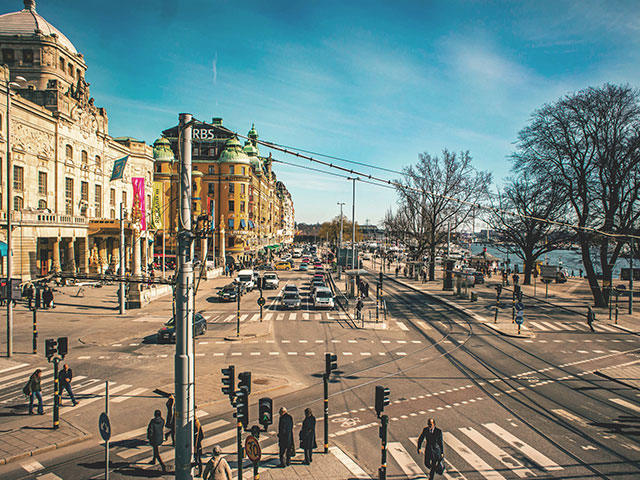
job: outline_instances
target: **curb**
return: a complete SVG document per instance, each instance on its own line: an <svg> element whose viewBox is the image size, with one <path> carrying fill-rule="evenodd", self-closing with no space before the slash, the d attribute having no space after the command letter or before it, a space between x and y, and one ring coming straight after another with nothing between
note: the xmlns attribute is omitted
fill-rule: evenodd
<svg viewBox="0 0 640 480"><path fill-rule="evenodd" d="M224 341L236 342L240 342L244 340L252 340L257 338L266 336L271 334L273 324L272 320L268 320L268 326L265 332L258 334L256 333L240 334L240 336L232 335L228 335L223 337Z"/></svg>
<svg viewBox="0 0 640 480"><path fill-rule="evenodd" d="M93 435L79 428L74 426L84 434L83 436L79 436L71 439L48 445L11 456L0 458L0 465L4 465L28 457L33 456L50 451L86 441L94 437Z"/></svg>

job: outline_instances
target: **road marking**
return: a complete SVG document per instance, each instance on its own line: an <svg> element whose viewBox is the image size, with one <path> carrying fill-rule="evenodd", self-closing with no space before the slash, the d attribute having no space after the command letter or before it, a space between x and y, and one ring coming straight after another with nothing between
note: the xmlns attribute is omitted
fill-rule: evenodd
<svg viewBox="0 0 640 480"><path fill-rule="evenodd" d="M62 478L58 476L53 473L50 472L36 477L38 480L63 480Z"/></svg>
<svg viewBox="0 0 640 480"><path fill-rule="evenodd" d="M549 322L543 322L541 321L540 323L548 327L548 329L550 329L556 331L561 331L564 329Z"/></svg>
<svg viewBox="0 0 640 480"><path fill-rule="evenodd" d="M315 352L305 352L305 355L310 356L314 356L315 354Z"/></svg>
<svg viewBox="0 0 640 480"><path fill-rule="evenodd" d="M488 480L506 480L501 474L492 469L490 465L488 464L472 451L468 447L449 432L444 432L444 440L452 449L485 478Z"/></svg>
<svg viewBox="0 0 640 480"><path fill-rule="evenodd" d="M255 322L259 320L260 315L257 313L252 316L252 318L248 321L253 322Z"/></svg>
<svg viewBox="0 0 640 480"><path fill-rule="evenodd" d="M277 314L276 320L279 321L284 319L284 314L280 313L282 314Z"/></svg>
<svg viewBox="0 0 640 480"><path fill-rule="evenodd" d="M352 354L352 352L343 352L342 355L347 356L351 356Z"/></svg>
<svg viewBox="0 0 640 480"><path fill-rule="evenodd" d="M30 365L27 363L23 363L21 364L16 365L0 370L0 374L10 371L25 367ZM0 379L1 382L3 380L1 379Z"/></svg>
<svg viewBox="0 0 640 480"><path fill-rule="evenodd" d="M425 322L426 321L418 320L413 321L422 329L425 330L430 330L431 328L432 327Z"/></svg>
<svg viewBox="0 0 640 480"><path fill-rule="evenodd" d="M264 316L265 320L270 321L272 319L273 315L273 313L268 313Z"/></svg>
<svg viewBox="0 0 640 480"><path fill-rule="evenodd" d="M369 476L364 470L342 451L339 447L335 446L331 446L329 450L350 472L356 479L365 479L370 480Z"/></svg>
<svg viewBox="0 0 640 480"><path fill-rule="evenodd" d="M363 356L371 356L371 353L369 352L361 352L360 355Z"/></svg>
<svg viewBox="0 0 640 480"><path fill-rule="evenodd" d="M640 406L631 403L622 399L618 398L609 398L610 401L619 405L627 408L636 412L640 412Z"/></svg>
<svg viewBox="0 0 640 480"><path fill-rule="evenodd" d="M294 312L289 315L289 320L291 320L293 321L297 320L297 314L298 313Z"/></svg>
<svg viewBox="0 0 640 480"><path fill-rule="evenodd" d="M409 331L409 329L404 323L396 321L397 324L400 329L404 331Z"/></svg>
<svg viewBox="0 0 640 480"><path fill-rule="evenodd" d="M472 428L467 428L463 427L458 429L488 453L499 461L508 468L512 469L520 478L524 478L536 476L533 472L513 457L489 440L479 432Z"/></svg>
<svg viewBox="0 0 640 480"><path fill-rule="evenodd" d="M240 316L240 322L244 322L248 317L248 314L244 314Z"/></svg>
<svg viewBox="0 0 640 480"><path fill-rule="evenodd" d="M574 422L579 424L583 426L587 426L588 425L587 421L563 409L552 409L551 411L557 415L566 419Z"/></svg>
<svg viewBox="0 0 640 480"><path fill-rule="evenodd" d="M110 400L110 402L116 403L120 403L128 399L139 395L149 389L142 387L133 390L125 394Z"/></svg>
<svg viewBox="0 0 640 480"><path fill-rule="evenodd" d="M237 315L228 315L223 321L224 323L228 323L232 321L236 316Z"/></svg>
<svg viewBox="0 0 640 480"><path fill-rule="evenodd" d="M496 424L494 423L482 424L489 430L512 446L516 448L538 465L548 471L554 471L563 470L563 467L557 464L544 455L522 441Z"/></svg>
<svg viewBox="0 0 640 480"><path fill-rule="evenodd" d="M86 405L102 399L104 398L104 393L100 392L99 394L92 398L87 399L83 398L78 399L82 401L80 405L82 407ZM97 387L92 388L83 392L76 393L76 397L80 397L89 393L95 393L106 386L102 384ZM114 385L113 388L110 384L110 394L113 393L114 394L131 387L131 385ZM68 406L70 407L64 407L60 410L60 414L66 413L70 410L80 408L76 407Z"/></svg>
<svg viewBox="0 0 640 480"><path fill-rule="evenodd" d="M269 352L269 355L278 355L281 353L279 352Z"/></svg>
<svg viewBox="0 0 640 480"><path fill-rule="evenodd" d="M309 313L305 313L307 312L303 313L302 314L302 319L308 321L309 319Z"/></svg>
<svg viewBox="0 0 640 480"><path fill-rule="evenodd" d="M261 352L250 352L250 355L253 356L260 356L261 354Z"/></svg>
<svg viewBox="0 0 640 480"><path fill-rule="evenodd" d="M36 460L32 460L32 461L25 463L21 463L21 467L29 473L33 473L40 470L44 469L45 467L37 461Z"/></svg>
<svg viewBox="0 0 640 480"><path fill-rule="evenodd" d="M391 442L387 444L389 453L400 467L400 468L405 475L414 480L418 480L427 479L427 477L422 470L403 446L400 442Z"/></svg>

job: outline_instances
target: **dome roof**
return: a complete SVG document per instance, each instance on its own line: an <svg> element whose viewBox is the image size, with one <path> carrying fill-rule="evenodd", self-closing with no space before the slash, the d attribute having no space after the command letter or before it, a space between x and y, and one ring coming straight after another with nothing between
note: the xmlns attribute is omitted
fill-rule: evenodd
<svg viewBox="0 0 640 480"><path fill-rule="evenodd" d="M248 164L250 163L249 157L247 155L244 151L237 137L235 135L226 142L226 146L224 150L221 154L219 158L219 162L241 163Z"/></svg>
<svg viewBox="0 0 640 480"><path fill-rule="evenodd" d="M37 13L36 14L35 0L24 0L25 9L15 12L0 15L0 35L6 36L19 35L33 35L56 36L59 44L74 54L78 53L75 47L67 37Z"/></svg>
<svg viewBox="0 0 640 480"><path fill-rule="evenodd" d="M153 147L153 154L154 160L161 161L174 161L174 154L170 147L170 143L165 137L161 137L154 142Z"/></svg>
<svg viewBox="0 0 640 480"><path fill-rule="evenodd" d="M255 128L255 124L252 124L252 128L251 129L248 133L247 136L251 139L255 141L256 140L260 137L259 136Z"/></svg>

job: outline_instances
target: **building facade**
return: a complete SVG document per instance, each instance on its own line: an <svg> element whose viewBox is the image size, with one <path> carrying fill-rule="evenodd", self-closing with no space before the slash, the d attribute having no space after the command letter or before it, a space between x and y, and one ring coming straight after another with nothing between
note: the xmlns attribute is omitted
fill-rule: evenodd
<svg viewBox="0 0 640 480"><path fill-rule="evenodd" d="M154 162L151 146L129 137L113 138L108 133L108 118L105 108L95 106L85 77L87 65L70 40L36 12L34 0L24 0L24 10L0 15L0 177L0 241L6 242L7 215L11 215L12 225L13 276L26 280L54 272L103 273L110 268L115 272L119 254L119 232L120 202L131 213L134 199L132 177L145 178L144 196L147 203L151 201ZM128 271L139 273L144 266L149 243L141 238L140 221L129 216L126 225ZM110 182L114 161L129 156L122 178ZM11 151L12 175L11 185L7 184L7 151ZM12 189L13 203L7 207L7 190ZM11 108L8 112L8 88L11 94ZM10 118L10 139L6 134ZM6 256L1 263L4 272Z"/></svg>

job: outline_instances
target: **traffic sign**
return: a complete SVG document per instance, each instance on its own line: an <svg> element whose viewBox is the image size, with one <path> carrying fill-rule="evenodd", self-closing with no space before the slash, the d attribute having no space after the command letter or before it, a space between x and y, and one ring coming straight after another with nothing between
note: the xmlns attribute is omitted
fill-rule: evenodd
<svg viewBox="0 0 640 480"><path fill-rule="evenodd" d="M523 311L524 309L524 304L521 302L517 302L516 301L515 306L516 311Z"/></svg>
<svg viewBox="0 0 640 480"><path fill-rule="evenodd" d="M260 307L264 306L266 302L264 297L262 296L258 298L257 302Z"/></svg>
<svg viewBox="0 0 640 480"><path fill-rule="evenodd" d="M259 462L261 458L261 448L259 443L257 439L251 435L247 435L245 442L245 450L248 458L253 462Z"/></svg>
<svg viewBox="0 0 640 480"><path fill-rule="evenodd" d="M515 318L515 322L519 325L522 325L524 320L523 314L522 310L518 311Z"/></svg>
<svg viewBox="0 0 640 480"><path fill-rule="evenodd" d="M102 438L105 442L109 440L111 436L111 429L110 422L109 418L107 414L103 412L99 418L99 428L100 434Z"/></svg>

